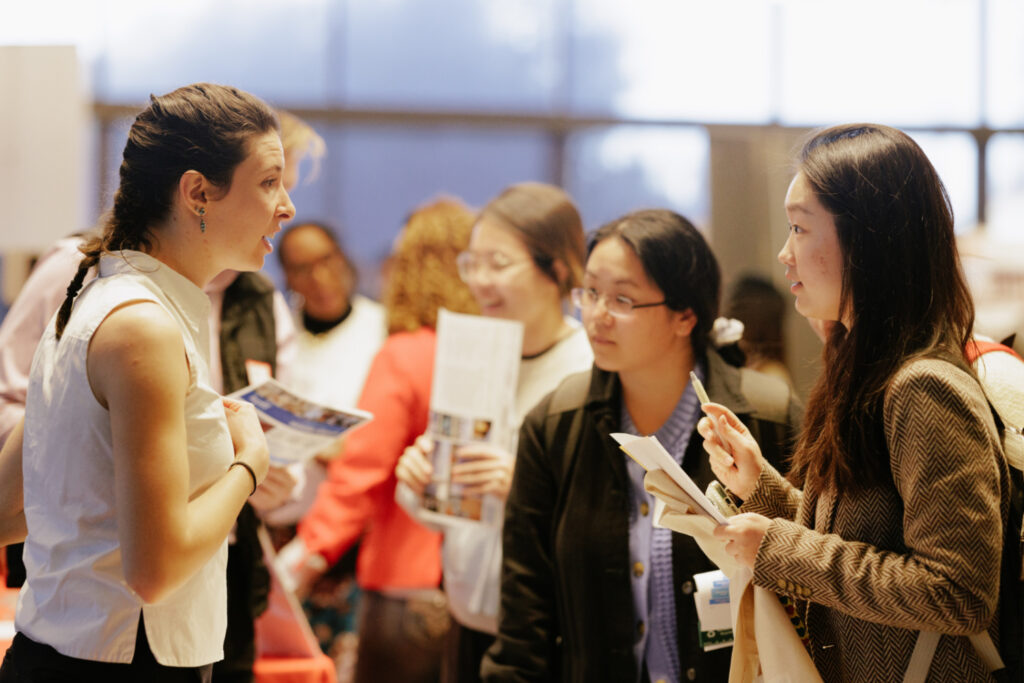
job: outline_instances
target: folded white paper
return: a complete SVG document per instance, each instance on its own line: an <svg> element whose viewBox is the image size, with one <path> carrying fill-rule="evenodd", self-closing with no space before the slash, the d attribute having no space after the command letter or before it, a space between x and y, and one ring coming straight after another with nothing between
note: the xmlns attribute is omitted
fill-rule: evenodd
<svg viewBox="0 0 1024 683"><path fill-rule="evenodd" d="M693 503L693 512L710 518L720 525L728 524L728 520L706 496L659 442L655 436L641 437L623 433L612 433L611 435L625 452L648 472L662 470L676 483Z"/></svg>

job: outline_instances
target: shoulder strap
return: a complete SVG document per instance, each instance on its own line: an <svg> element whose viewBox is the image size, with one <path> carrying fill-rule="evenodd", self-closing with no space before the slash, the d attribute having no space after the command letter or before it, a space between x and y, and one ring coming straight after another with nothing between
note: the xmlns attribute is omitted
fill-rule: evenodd
<svg viewBox="0 0 1024 683"><path fill-rule="evenodd" d="M591 378L591 371L587 371L573 374L564 379L553 392L547 414L551 416L565 411L574 409L582 405L586 397Z"/></svg>
<svg viewBox="0 0 1024 683"><path fill-rule="evenodd" d="M981 349L971 362L997 420L1004 453L1011 466L1019 470L1024 470L1024 401L1024 385L1020 385L1020 379L1024 374L1024 360L1008 347L990 342L972 341L967 346L967 353L970 358L973 349Z"/></svg>
<svg viewBox="0 0 1024 683"><path fill-rule="evenodd" d="M740 368L740 385L742 394L754 406L756 418L782 424L788 424L790 397L791 390L784 380L746 368Z"/></svg>
<svg viewBox="0 0 1024 683"><path fill-rule="evenodd" d="M565 441L568 451L572 451L575 443L579 438L582 422L582 410L577 410L584 404L589 388L591 377L591 371L584 371L569 376L558 385L551 395L546 416L544 436L545 442L545 448L549 448L554 441L562 421L554 417L565 412L573 411L571 423L565 435ZM562 470L559 474L563 481L571 463L571 458L562 457Z"/></svg>
<svg viewBox="0 0 1024 683"><path fill-rule="evenodd" d="M992 352L1003 352L1011 354L1019 360L1024 361L1019 354L1010 347L1000 343L991 341L971 339L965 348L968 361L972 364L982 355Z"/></svg>

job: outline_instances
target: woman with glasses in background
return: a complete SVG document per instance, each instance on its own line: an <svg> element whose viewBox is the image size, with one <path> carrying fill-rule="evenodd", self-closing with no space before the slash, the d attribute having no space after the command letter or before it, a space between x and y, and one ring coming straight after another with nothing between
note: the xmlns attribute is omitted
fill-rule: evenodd
<svg viewBox="0 0 1024 683"><path fill-rule="evenodd" d="M610 433L654 434L703 490L713 477L696 430L701 407L689 379L691 370L701 378L713 400L731 406L775 461L792 432L795 406L786 383L729 365L712 346L711 335L719 304L720 278L718 264L704 239L688 220L668 210L638 211L605 225L591 238L582 286L572 292L595 356L593 370L569 377L528 415L521 431L516 468L506 507L499 635L484 661L483 680L649 681L726 680L730 651L701 652L694 598L694 574L715 569L690 537L651 526L654 499L643 488L643 469L618 448ZM767 410L744 393L754 389L776 409Z"/></svg>
<svg viewBox="0 0 1024 683"><path fill-rule="evenodd" d="M590 367L592 356L584 333L578 322L564 314L563 306L571 290L581 282L584 236L580 215L568 195L558 187L537 183L523 183L509 187L484 207L474 226L468 249L458 256L459 272L485 315L523 322L524 334L518 384L514 389L515 413L519 420L566 376ZM455 624L449 634L442 679L446 681L477 681L484 652L493 643L497 628L501 555L500 527L461 524L444 529L443 560L444 584ZM468 485L467 493L492 494L504 499L508 494L515 457L490 447L485 450L466 446L459 450L459 463L454 469L452 482ZM419 499L433 472L428 457L433 442L425 436L405 452L396 469L397 477L408 487L400 500L413 515L419 507Z"/></svg>

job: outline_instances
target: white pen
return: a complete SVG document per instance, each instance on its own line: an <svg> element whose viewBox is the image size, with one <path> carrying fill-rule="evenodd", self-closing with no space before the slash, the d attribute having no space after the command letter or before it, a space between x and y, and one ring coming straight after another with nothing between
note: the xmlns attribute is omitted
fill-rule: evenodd
<svg viewBox="0 0 1024 683"><path fill-rule="evenodd" d="M702 411L704 405L711 402L702 383L695 373L691 370L690 375L691 382L701 404ZM707 414L712 425L713 429L723 448L728 452L728 448L727 443L718 429L717 421L714 416Z"/></svg>

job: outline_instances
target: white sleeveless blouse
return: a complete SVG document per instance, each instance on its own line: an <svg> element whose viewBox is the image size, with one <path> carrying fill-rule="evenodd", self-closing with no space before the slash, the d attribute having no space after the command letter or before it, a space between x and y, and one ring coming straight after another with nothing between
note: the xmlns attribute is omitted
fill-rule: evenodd
<svg viewBox="0 0 1024 683"><path fill-rule="evenodd" d="M74 311L60 341L56 340L52 320L34 356L28 391L23 456L25 514L28 530L24 554L27 579L18 599L16 630L69 656L104 662L129 663L133 656L140 613L144 615L146 634L156 661L167 666L196 667L222 659L226 619L226 541L213 557L176 591L159 603L145 604L125 581L117 532L110 416L92 394L86 372L86 357L92 334L109 313L124 302L144 300L159 303L181 327L191 378L185 402L190 497L199 494L225 472L233 459L233 449L220 396L211 388L208 365L209 333L207 319L210 301L199 287L172 269L142 252L125 251L101 256L98 278L89 283L76 299Z"/></svg>

